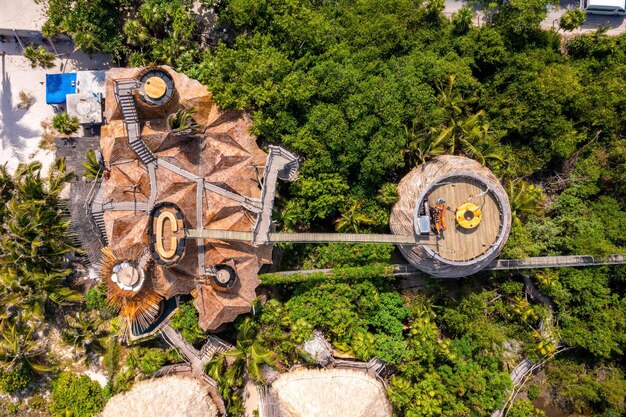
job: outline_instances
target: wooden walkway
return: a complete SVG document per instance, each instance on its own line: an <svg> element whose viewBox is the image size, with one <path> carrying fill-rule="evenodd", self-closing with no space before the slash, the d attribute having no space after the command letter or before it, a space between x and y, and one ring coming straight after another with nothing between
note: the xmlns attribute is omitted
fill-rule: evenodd
<svg viewBox="0 0 626 417"><path fill-rule="evenodd" d="M604 257L583 256L585 255L563 256L536 257L517 259L505 259L495 260L483 270L510 270L533 269L548 268L571 267L583 267L613 265L626 265L626 256L619 254L615 254ZM396 264L389 266L393 267L393 276L403 278L407 278L426 275L426 274L414 266L409 264ZM334 269L314 269L312 270L302 270L284 271L276 272L276 274L287 275L299 274L303 275L319 273L331 274Z"/></svg>
<svg viewBox="0 0 626 417"><path fill-rule="evenodd" d="M274 204L277 180L280 179L291 181L295 180L298 168L298 159L292 154L277 146L269 146L270 151L267 159L263 177L263 183L261 199L261 211L257 218L256 222L253 229L253 240L255 244L264 244L270 241L269 233L272 222L271 216Z"/></svg>
<svg viewBox="0 0 626 417"><path fill-rule="evenodd" d="M389 244L413 244L428 245L432 244L428 239L421 240L415 236L404 236L389 234L357 234L335 233L268 233L268 237L266 243L278 243L282 242L303 243L337 242L350 243ZM210 239L249 242L253 242L254 236L253 232L205 229L186 229L186 237L193 239Z"/></svg>

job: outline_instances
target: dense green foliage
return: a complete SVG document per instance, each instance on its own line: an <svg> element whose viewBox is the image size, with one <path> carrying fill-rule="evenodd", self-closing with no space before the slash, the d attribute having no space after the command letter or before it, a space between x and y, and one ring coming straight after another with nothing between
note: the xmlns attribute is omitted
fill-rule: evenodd
<svg viewBox="0 0 626 417"><path fill-rule="evenodd" d="M558 32L539 29L549 0L471 0L466 3L487 8L489 18L481 27L473 27L471 9L465 8L448 20L441 12L443 2L436 0L318 0L232 0L216 3L219 20L216 30L227 35L213 49L198 48L199 28L188 0L49 0L47 33L65 32L73 36L78 46L87 51L101 50L133 65L168 63L206 84L221 107L253 110L254 130L261 142L280 143L304 158L299 180L279 190L275 217L278 227L288 231L335 230L350 232L387 232L390 206L398 199L394 184L416 165L444 153L464 154L491 168L508 190L515 221L503 256L511 258L559 254L607 255L626 251L626 35L611 37L603 30L562 39L559 30L570 31L581 24L584 17L578 10L565 13ZM397 416L487 416L500 405L511 382L505 374L522 357L546 361L561 347L569 348L567 359L553 359L545 373L551 399L567 413L583 412L604 417L623 414L624 351L626 329L625 268L566 269L499 276L452 285L434 285L427 296L398 295L377 265L390 262L390 246L284 245L283 268L335 268L334 275L264 276L265 283L279 284L281 299L269 301L253 324L237 324L241 340L235 366L228 367L222 359L211 368L234 415L240 412L242 375L267 359L264 348L275 352L280 365L303 360L298 345L316 329L324 331L336 347L361 359L377 356L398 367L389 392ZM191 342L201 339L195 309L187 304L176 314L175 324ZM524 293L524 277L539 288L553 303L553 310ZM515 401L508 416L540 415L528 401Z"/></svg>
<svg viewBox="0 0 626 417"><path fill-rule="evenodd" d="M189 343L193 344L206 338L206 333L198 326L198 318L199 318L197 309L193 306L193 302L189 301L180 305L177 312L171 317L171 324L173 328L180 331L184 339Z"/></svg>
<svg viewBox="0 0 626 417"><path fill-rule="evenodd" d="M44 318L57 307L81 300L81 294L64 285L64 280L71 271L64 264L63 255L76 249L69 239L67 213L60 203L59 194L71 177L71 173L66 172L64 160L58 160L51 168L47 177L41 177L41 164L37 162L19 166L12 177L4 168L0 167L0 259L0 388L4 391L20 390L30 382L32 371L48 371L46 350L47 342L45 337L41 337L41 331L46 325Z"/></svg>
<svg viewBox="0 0 626 417"><path fill-rule="evenodd" d="M50 410L55 416L62 417L70 416L79 417L90 417L98 413L102 409L104 402L103 391L99 384L85 375L78 376L68 372L62 372L52 384L52 392Z"/></svg>
<svg viewBox="0 0 626 417"><path fill-rule="evenodd" d="M278 273L261 275L260 278L265 285L286 284L304 282L312 283L332 280L337 281L345 280L350 281L361 281L370 280L382 277L391 277L392 267L382 265L380 266L370 266L333 269L327 273L323 272L282 274Z"/></svg>

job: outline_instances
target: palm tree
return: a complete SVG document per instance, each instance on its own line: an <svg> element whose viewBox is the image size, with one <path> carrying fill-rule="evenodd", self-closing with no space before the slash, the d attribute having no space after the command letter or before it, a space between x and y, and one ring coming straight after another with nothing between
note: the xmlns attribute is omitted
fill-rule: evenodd
<svg viewBox="0 0 626 417"><path fill-rule="evenodd" d="M28 45L23 52L24 57L30 61L32 69L38 66L44 69L49 69L54 66L54 62L55 56L47 51L43 46L36 47L32 45Z"/></svg>
<svg viewBox="0 0 626 417"><path fill-rule="evenodd" d="M148 31L143 24L139 20L135 19L130 19L126 21L123 30L125 35L128 42L129 43L136 46L141 46L147 44L151 39L150 35Z"/></svg>
<svg viewBox="0 0 626 417"><path fill-rule="evenodd" d="M65 158L61 158L56 160L50 168L47 180L47 188L48 198L52 197L55 198L60 194L67 184L74 176L73 172L68 172L66 163Z"/></svg>
<svg viewBox="0 0 626 417"><path fill-rule="evenodd" d="M349 231L355 233L359 233L360 227L362 225L370 225L375 223L375 220L362 212L363 201L355 200L350 205L345 208L340 217L335 222L337 232Z"/></svg>
<svg viewBox="0 0 626 417"><path fill-rule="evenodd" d="M537 213L542 210L542 203L545 199L541 188L537 187L522 180L517 180L515 181L509 181L507 189L513 220L516 224L520 224L522 218L529 214Z"/></svg>
<svg viewBox="0 0 626 417"><path fill-rule="evenodd" d="M260 382L264 382L261 370L263 364L274 367L279 366L273 353L262 346L261 341L256 336L257 329L255 323L250 317L246 317L239 326L238 330L236 346L232 349L223 353L208 363L207 370L209 376L218 376L220 370L227 364L230 358L233 362L231 366L234 370L229 374L225 374L231 379L226 382L234 383L238 376L238 372L245 370L251 378Z"/></svg>
<svg viewBox="0 0 626 417"><path fill-rule="evenodd" d="M387 206L391 206L397 202L399 198L397 187L397 185L393 183L384 183L379 190L376 197L377 201Z"/></svg>
<svg viewBox="0 0 626 417"><path fill-rule="evenodd" d="M78 130L80 126L79 119L74 116L70 116L66 113L59 113L53 117L52 125L58 132L62 134L67 135L74 133Z"/></svg>
<svg viewBox="0 0 626 417"><path fill-rule="evenodd" d="M431 153L442 153L443 148L446 153L453 154L461 152L485 165L490 160L503 162L502 149L499 143L500 132L493 131L489 124L484 122L485 110L480 110L472 114L470 105L475 99L466 100L455 88L456 75L451 75L445 88L439 83L437 87L439 92L438 103L447 112L446 120L438 127L432 129L425 139L422 139L423 147Z"/></svg>
<svg viewBox="0 0 626 417"><path fill-rule="evenodd" d="M97 160L95 152L93 150L89 150L86 154L86 160L83 164L84 170L83 174L86 179L92 181L96 179L100 174L101 171L99 162Z"/></svg>
<svg viewBox="0 0 626 417"><path fill-rule="evenodd" d="M87 352L91 349L101 349L102 347L100 340L106 333L103 327L103 321L99 319L95 314L91 316L82 312L78 312L75 316L68 315L64 318L67 325L62 332L62 338L67 343L76 351Z"/></svg>
<svg viewBox="0 0 626 417"><path fill-rule="evenodd" d="M404 126L407 139L407 150L406 150L412 159L412 164L422 164L432 157L439 155L444 154L446 150L441 139L436 135L434 135L432 130L427 132L415 132L415 124L410 131L407 126Z"/></svg>
<svg viewBox="0 0 626 417"><path fill-rule="evenodd" d="M0 322L0 369L10 372L19 369L23 366L27 366L33 370L42 372L49 371L51 367L44 365L43 358L45 351L44 346L34 338L34 333L38 326L33 326L32 323L25 323L20 320L14 321L6 319Z"/></svg>
<svg viewBox="0 0 626 417"><path fill-rule="evenodd" d="M168 123L171 129L175 131L179 131L189 129L193 130L197 128L197 124L193 118L193 116L196 112L196 110L192 108L188 109L180 109L168 117Z"/></svg>

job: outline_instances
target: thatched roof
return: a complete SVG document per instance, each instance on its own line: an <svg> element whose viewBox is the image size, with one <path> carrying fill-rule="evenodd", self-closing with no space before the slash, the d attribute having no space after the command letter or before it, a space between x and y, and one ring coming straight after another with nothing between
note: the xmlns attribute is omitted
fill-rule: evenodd
<svg viewBox="0 0 626 417"><path fill-rule="evenodd" d="M148 417L161 416L192 417L218 417L218 409L210 397L206 388L198 380L177 376L169 376L152 380L143 381L134 385L130 391L115 396L109 400L102 413L102 417Z"/></svg>
<svg viewBox="0 0 626 417"><path fill-rule="evenodd" d="M444 155L415 168L401 180L398 186L399 199L392 209L390 220L390 228L394 234L403 235L417 234L414 222L416 211L421 208L417 206L427 199L432 209L440 198L446 200L447 210L445 216L447 229L439 239L433 235L424 236L422 245L405 245L399 247L405 258L414 266L432 275L440 277L462 277L476 273L498 256L507 241L511 225L511 214L508 197L500 182L490 170L473 160L465 157ZM482 220L476 228L469 230L458 227L455 218L455 211L467 201L478 204L482 210Z"/></svg>
<svg viewBox="0 0 626 417"><path fill-rule="evenodd" d="M344 369L335 369L331 370L300 370L287 373L278 378L272 385L273 392L279 404L280 412L282 417L390 417L392 413L383 385L375 379L365 373L357 371Z"/></svg>
<svg viewBox="0 0 626 417"><path fill-rule="evenodd" d="M137 111L142 122L141 136L148 149L160 160L184 170L208 183L250 198L260 198L261 191L257 179L257 172L262 174L266 157L249 131L252 121L247 113L235 111L222 111L212 101L210 92L198 82L174 71L168 67L160 67L174 79L176 94L165 106L149 108L138 104ZM235 242L208 240L187 240L184 252L178 263L172 266L154 265L152 272L154 291L165 299L197 289L196 306L200 313L200 325L206 330L214 330L250 309L250 302L256 297L255 289L260 283L257 276L260 265L271 261L271 247ZM135 251L149 246L150 239L148 235L149 215L145 208L150 202L152 187L149 171L129 145L120 109L114 96L114 80L134 77L141 72L137 69L114 69L107 73L105 114L109 122L102 130L101 147L106 166L111 170L109 178L103 183L104 193L103 201L132 203L141 209L105 211L104 218L107 237L112 249L117 252ZM251 231L256 217L236 202L209 190L203 190L201 200L202 224L198 224L197 211L198 182L157 163L155 205L164 202L172 203L179 207L184 217L185 227L243 231ZM215 292L199 272L202 267L212 268L232 261L239 281L226 292ZM192 115L199 127L198 131L171 131L166 122L166 117L177 110L192 107L197 111ZM198 245L204 245L204 265L199 265Z"/></svg>

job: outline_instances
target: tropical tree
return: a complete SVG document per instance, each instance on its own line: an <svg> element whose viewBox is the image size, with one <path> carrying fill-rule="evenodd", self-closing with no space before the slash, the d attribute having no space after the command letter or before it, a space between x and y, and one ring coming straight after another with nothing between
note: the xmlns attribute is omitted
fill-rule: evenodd
<svg viewBox="0 0 626 417"><path fill-rule="evenodd" d="M76 352L85 353L92 349L100 349L103 347L100 339L106 334L106 330L103 326L104 322L98 318L95 314L91 315L80 311L73 315L67 315L65 318L66 327L64 327L61 333L63 340L71 346Z"/></svg>
<svg viewBox="0 0 626 417"><path fill-rule="evenodd" d="M78 118L74 116L70 116L66 113L60 113L55 115L53 119L53 126L60 134L68 135L76 132L80 125Z"/></svg>
<svg viewBox="0 0 626 417"><path fill-rule="evenodd" d="M406 151L410 157L411 163L415 165L424 163L431 158L438 155L444 154L446 150L443 143L443 139L434 134L435 130L431 130L416 132L415 125L410 129L406 126L404 126L405 135L407 139L407 144Z"/></svg>
<svg viewBox="0 0 626 417"><path fill-rule="evenodd" d="M88 180L95 180L99 175L101 171L99 162L97 160L96 155L94 150L88 150L86 154L86 160L83 164L84 169L83 176Z"/></svg>
<svg viewBox="0 0 626 417"><path fill-rule="evenodd" d="M171 129L177 131L189 129L194 129L198 126L193 117L196 112L196 110L192 108L188 109L180 109L168 117L168 123Z"/></svg>
<svg viewBox="0 0 626 417"><path fill-rule="evenodd" d="M43 46L36 47L32 45L29 45L24 49L23 54L30 62L32 68L36 68L38 66L45 69L49 69L54 66L54 62L55 56L47 51Z"/></svg>
<svg viewBox="0 0 626 417"><path fill-rule="evenodd" d="M391 183L384 183L379 190L376 199L380 203L385 205L390 206L397 202L399 197L397 188L397 184Z"/></svg>
<svg viewBox="0 0 626 417"><path fill-rule="evenodd" d="M238 326L237 341L234 348L221 354L222 358L216 359L207 367L210 376L216 376L221 366L224 366L231 358L234 369L245 370L250 377L259 382L264 382L261 370L262 365L277 367L278 363L273 354L262 345L262 340L257 339L257 325L250 317L246 317Z"/></svg>
<svg viewBox="0 0 626 417"><path fill-rule="evenodd" d="M540 212L542 208L542 203L545 199L541 188L537 187L522 180L510 180L507 189L513 220L515 222L519 224L524 217L529 214L534 214Z"/></svg>
<svg viewBox="0 0 626 417"><path fill-rule="evenodd" d="M39 327L31 321L27 323L18 318L14 319L5 319L0 322L0 370L7 372L11 372L20 370L24 367L37 371L49 371L50 367L46 365L44 361L45 353L45 347L40 341L35 339L35 333Z"/></svg>
<svg viewBox="0 0 626 417"><path fill-rule="evenodd" d="M561 17L559 21L559 30L562 29L565 31L573 31L579 27L585 22L586 18L586 13L582 10L578 8L567 10Z"/></svg>
<svg viewBox="0 0 626 417"><path fill-rule="evenodd" d="M359 200L354 200L351 204L345 207L340 217L335 221L336 229L337 231L342 232L347 231L355 233L359 233L362 225L370 225L375 223L375 220L362 212L363 201Z"/></svg>

